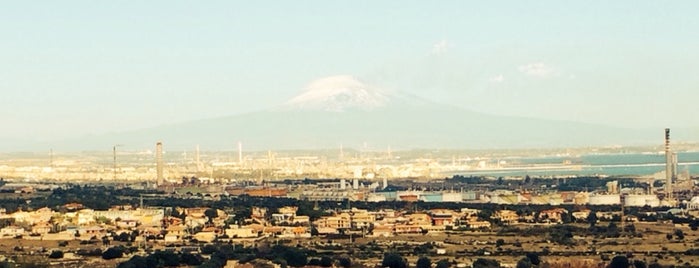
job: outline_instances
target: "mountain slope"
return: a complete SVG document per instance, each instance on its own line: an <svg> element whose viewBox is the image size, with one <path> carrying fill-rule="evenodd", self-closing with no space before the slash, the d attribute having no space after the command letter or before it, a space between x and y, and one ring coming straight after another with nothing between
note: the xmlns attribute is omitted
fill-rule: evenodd
<svg viewBox="0 0 699 268"><path fill-rule="evenodd" d="M628 130L590 124L489 115L437 104L411 96L382 90L365 84L349 76L335 76L312 82L304 92L278 107L263 111L219 118L189 122L127 132L85 137L77 140L54 143L50 147L63 150L82 150L110 148L112 144L124 144L131 148L150 148L158 141L163 141L167 149L193 148L196 143L209 150L233 150L238 141L242 141L246 150L335 148L342 144L347 147L359 147L365 143L374 148L385 148L389 146L398 149L423 148L443 148L466 149L558 147L651 143L657 140L656 133L641 134Z"/></svg>
<svg viewBox="0 0 699 268"><path fill-rule="evenodd" d="M66 143L67 149L83 149L106 148L115 143L125 144L132 148L149 148L160 139L170 148L190 148L197 144L205 148L218 149L233 149L237 141L242 141L246 149L309 149L334 148L342 144L348 147L358 147L365 142L376 148L384 148L389 145L395 148L451 148L474 149L497 148L522 148L629 144L650 141L627 130L584 124L486 115L450 108L434 107L424 107L417 109L400 109L386 108L369 111L359 111L348 113L332 113L300 110L294 111L266 111L208 120L204 120L123 133L118 133L84 138L78 141Z"/></svg>

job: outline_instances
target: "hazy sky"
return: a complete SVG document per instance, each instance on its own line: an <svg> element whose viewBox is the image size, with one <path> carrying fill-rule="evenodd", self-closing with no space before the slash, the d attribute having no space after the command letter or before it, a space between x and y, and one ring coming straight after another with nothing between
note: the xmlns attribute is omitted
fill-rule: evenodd
<svg viewBox="0 0 699 268"><path fill-rule="evenodd" d="M140 128L196 119L235 114L273 107L296 95L308 82L327 75L348 74L382 87L407 91L438 102L489 113L591 122L632 127L698 127L699 73L699 1L327 1L3 1L0 10L0 138L47 139Z"/></svg>

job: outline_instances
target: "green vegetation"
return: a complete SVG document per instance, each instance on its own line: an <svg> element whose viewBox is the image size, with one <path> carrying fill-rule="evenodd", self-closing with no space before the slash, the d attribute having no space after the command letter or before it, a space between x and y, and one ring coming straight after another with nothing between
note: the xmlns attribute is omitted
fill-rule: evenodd
<svg viewBox="0 0 699 268"><path fill-rule="evenodd" d="M396 253L385 253L381 265L382 267L395 268L407 268L408 266L407 261L400 255Z"/></svg>
<svg viewBox="0 0 699 268"><path fill-rule="evenodd" d="M430 259L427 257L423 256L418 259L416 264L416 268L430 268L432 267L432 263Z"/></svg>
<svg viewBox="0 0 699 268"><path fill-rule="evenodd" d="M119 268L139 268L162 267L171 267L183 265L188 266L195 266L203 264L204 259L201 255L188 253L176 253L168 251L155 251L155 252L145 257L137 255L132 257L131 259L118 265Z"/></svg>

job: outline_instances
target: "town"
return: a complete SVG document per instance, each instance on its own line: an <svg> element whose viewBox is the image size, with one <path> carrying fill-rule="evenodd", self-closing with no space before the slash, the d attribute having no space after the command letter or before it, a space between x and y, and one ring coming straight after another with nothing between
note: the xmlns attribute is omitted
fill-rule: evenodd
<svg viewBox="0 0 699 268"><path fill-rule="evenodd" d="M532 261L544 263L550 267L563 267L571 261L579 262L579 267L601 267L619 255L633 262L666 265L680 260L689 265L699 265L698 250L686 247L699 236L699 206L696 199L686 200L678 206L670 206L655 195L641 194L653 187L627 178L512 178L505 180L492 178L456 176L436 181L419 183L409 180L394 180L391 184L372 187L357 180L292 180L264 186L229 187L216 194L202 192L192 193L191 178L186 182L160 187L173 192L154 189L134 189L117 185L29 184L3 181L0 237L5 241L1 249L7 262L29 262L80 267L84 264L129 267L152 256L162 265L213 265L208 267L302 266L318 264L322 261L329 266L357 267L392 266L384 263L396 254L402 262L414 264L421 258L431 258L442 263L440 267L491 267L493 262L502 267L522 267ZM290 250L296 253L283 256L259 252L260 247L277 247L273 252ZM691 196L695 190L677 192L677 196ZM334 188L349 193L345 195L330 194ZM370 187L370 193L358 191Z"/></svg>

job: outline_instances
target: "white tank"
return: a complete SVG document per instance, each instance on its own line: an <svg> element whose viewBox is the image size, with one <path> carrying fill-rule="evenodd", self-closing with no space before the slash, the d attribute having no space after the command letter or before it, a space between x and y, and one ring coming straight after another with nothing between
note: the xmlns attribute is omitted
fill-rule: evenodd
<svg viewBox="0 0 699 268"><path fill-rule="evenodd" d="M386 196L382 194L373 194L373 193L368 195L367 200L369 202L380 202L387 201Z"/></svg>
<svg viewBox="0 0 699 268"><path fill-rule="evenodd" d="M621 202L620 195L590 195L589 198L589 204L592 205L610 205L621 204Z"/></svg>
<svg viewBox="0 0 699 268"><path fill-rule="evenodd" d="M641 207L645 206L656 207L660 205L660 201L657 196L653 195L628 195L625 197L624 204L625 206L634 207Z"/></svg>
<svg viewBox="0 0 699 268"><path fill-rule="evenodd" d="M455 192L449 193L451 192L445 192L447 193L442 193L442 201L445 202L461 202L462 200L462 193L460 192Z"/></svg>

